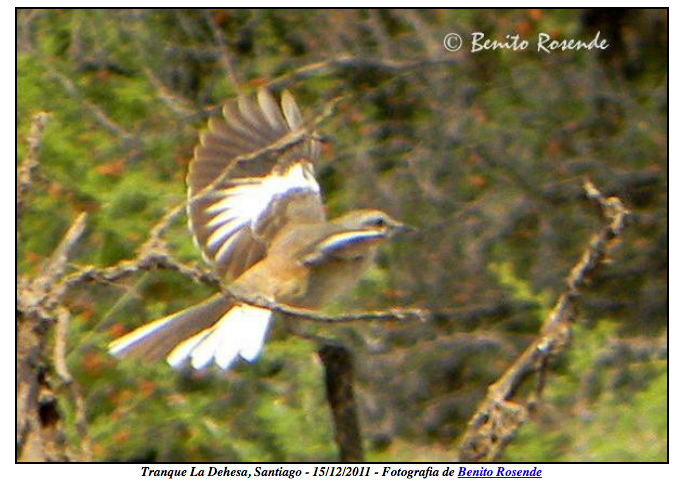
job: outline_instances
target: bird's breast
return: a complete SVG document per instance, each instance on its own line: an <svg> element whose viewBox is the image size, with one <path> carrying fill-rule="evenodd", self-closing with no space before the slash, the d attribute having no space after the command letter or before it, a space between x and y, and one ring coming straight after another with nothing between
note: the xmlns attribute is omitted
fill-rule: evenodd
<svg viewBox="0 0 688 486"><path fill-rule="evenodd" d="M306 289L299 301L293 304L314 308L319 308L349 291L355 286L362 275L372 262L372 254L364 254L355 258L331 260L327 264L311 267L308 272Z"/></svg>

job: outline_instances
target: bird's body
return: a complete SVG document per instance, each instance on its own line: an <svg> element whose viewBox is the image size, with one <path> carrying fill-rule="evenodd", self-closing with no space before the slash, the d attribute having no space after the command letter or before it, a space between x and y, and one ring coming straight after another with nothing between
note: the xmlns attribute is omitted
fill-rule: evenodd
<svg viewBox="0 0 688 486"><path fill-rule="evenodd" d="M336 219L327 221L313 167L319 153L319 143L311 138L292 146L279 156L258 157L245 163L236 163L237 157L259 151L302 127L300 112L290 94L284 93L281 108L267 91L261 90L257 103L241 98L237 105L226 104L223 119L212 119L191 162L188 179L189 193L188 212L191 232L206 258L225 282L230 293L239 297L259 297L282 304L317 309L353 287L373 260L376 248L402 225L381 211L373 210L352 211ZM221 294L194 306L141 327L111 343L110 352L117 356L129 355L149 359L166 358L171 365L180 366L189 360L194 368L203 368L212 361L225 370L240 357L253 362L261 350L273 313L268 309L252 306Z"/></svg>

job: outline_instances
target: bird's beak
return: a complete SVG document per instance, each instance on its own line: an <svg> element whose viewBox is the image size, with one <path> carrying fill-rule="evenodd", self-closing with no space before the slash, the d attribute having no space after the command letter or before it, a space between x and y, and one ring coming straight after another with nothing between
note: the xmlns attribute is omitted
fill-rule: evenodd
<svg viewBox="0 0 688 486"><path fill-rule="evenodd" d="M395 223L392 228L394 234L403 234L417 232L419 228L397 221L395 221Z"/></svg>

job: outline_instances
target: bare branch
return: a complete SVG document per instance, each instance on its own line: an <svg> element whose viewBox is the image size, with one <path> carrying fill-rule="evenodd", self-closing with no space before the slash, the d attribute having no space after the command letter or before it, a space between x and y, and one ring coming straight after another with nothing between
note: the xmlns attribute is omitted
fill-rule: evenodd
<svg viewBox="0 0 688 486"><path fill-rule="evenodd" d="M76 218L36 280L21 279L17 289L17 322L16 326L17 340L16 365L17 373L17 428L16 447L18 461L64 461L70 459L65 447L63 428L56 396L47 375L47 367L44 361L44 351L50 326L57 323L60 328L57 339L57 350L62 357L65 345L62 338L66 333L69 315L59 303L60 287L59 279L64 272L70 252L82 234L85 227L85 212ZM59 372L69 382L71 378L63 360L57 359L56 365ZM77 403L77 407L84 405L82 401Z"/></svg>
<svg viewBox="0 0 688 486"><path fill-rule="evenodd" d="M158 97L162 102L170 108L170 110L180 117L185 118L190 118L198 112L193 108L192 103L187 100L182 98L174 93L154 72L150 67L144 66L143 71L150 83L156 89Z"/></svg>
<svg viewBox="0 0 688 486"><path fill-rule="evenodd" d="M566 288L560 295L542 327L541 334L518 358L505 372L499 380L490 386L487 396L472 417L461 440L459 448L459 461L494 461L499 459L504 449L519 428L527 419L536 400L530 400L529 406L521 405L513 400L528 376L538 372L538 383L536 394L541 393L544 383L544 372L548 360L562 353L569 341L571 329L574 323L573 314L573 305L580 295L584 281L601 266L614 240L619 237L625 226L629 213L618 198L605 198L591 182L586 182L584 188L588 197L602 207L607 223L604 228L591 239L586 250L571 270L566 280Z"/></svg>
<svg viewBox="0 0 688 486"><path fill-rule="evenodd" d="M86 213L82 212L74 221L49 260L43 267L40 277L36 281L36 289L42 291L48 291L53 285L64 273L69 256L69 254L82 235L85 228L86 217Z"/></svg>
<svg viewBox="0 0 688 486"><path fill-rule="evenodd" d="M96 123L97 123L113 135L118 137L128 142L138 142L137 138L109 117L101 107L88 100L80 91L76 84L67 76L61 72L57 68L47 57L43 55L32 45L27 45L27 50L35 55L36 59L41 63L50 77L62 86L65 92L76 101L80 103L90 114Z"/></svg>
<svg viewBox="0 0 688 486"><path fill-rule="evenodd" d="M165 269L175 271L191 279L217 289L221 289L221 284L218 278L210 271L191 265L183 264L164 252L146 252L135 259L123 261L115 265L103 268L85 267L66 276L62 282L66 290L88 282L111 284L138 273L158 269Z"/></svg>
<svg viewBox="0 0 688 486"><path fill-rule="evenodd" d="M55 340L53 358L56 372L65 386L69 388L75 408L75 420L76 426L80 439L80 461L92 462L93 458L91 443L88 432L87 420L85 402L79 384L73 378L69 370L66 362L67 346L67 335L71 316L67 308L61 305L57 310L57 323L55 331Z"/></svg>
<svg viewBox="0 0 688 486"><path fill-rule="evenodd" d="M339 448L341 462L361 462L365 461L354 390L354 381L355 371L354 360L351 352L341 345L324 344L320 347L318 354L323 364L325 372L325 381L327 397L333 417L335 432L335 441Z"/></svg>
<svg viewBox="0 0 688 486"><path fill-rule="evenodd" d="M96 122L113 135L127 141L133 141L137 138L121 126L106 114L102 108L85 98L85 97L70 78L62 73L49 62L44 60L44 64L49 76L60 84L67 94L80 103L91 115L95 122Z"/></svg>
<svg viewBox="0 0 688 486"><path fill-rule="evenodd" d="M34 180L35 174L39 166L38 153L42 144L43 132L50 117L49 113L39 112L33 116L27 140L28 147L26 155L19 168L17 174L16 199L16 218L19 219L25 210L27 194L31 187Z"/></svg>
<svg viewBox="0 0 688 486"><path fill-rule="evenodd" d="M220 58L226 73L233 87L237 93L240 93L240 83L236 73L235 65L235 61L229 50L224 36L212 13L209 9L204 9L204 15L207 22L211 29L216 44L220 54Z"/></svg>
<svg viewBox="0 0 688 486"><path fill-rule="evenodd" d="M459 57L446 57L430 58L413 61L387 59L369 58L350 56L342 56L332 59L311 63L296 69L271 81L267 85L270 89L277 90L283 89L297 81L339 70L353 69L373 69L393 73L397 73L437 65L449 65L459 63Z"/></svg>

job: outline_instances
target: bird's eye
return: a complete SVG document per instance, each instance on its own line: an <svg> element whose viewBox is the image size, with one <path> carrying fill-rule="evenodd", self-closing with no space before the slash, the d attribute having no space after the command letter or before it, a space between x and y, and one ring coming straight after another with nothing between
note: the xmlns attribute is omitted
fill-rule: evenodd
<svg viewBox="0 0 688 486"><path fill-rule="evenodd" d="M369 221L369 223L370 226L378 227L382 227L386 226L386 221L382 218L376 218Z"/></svg>

